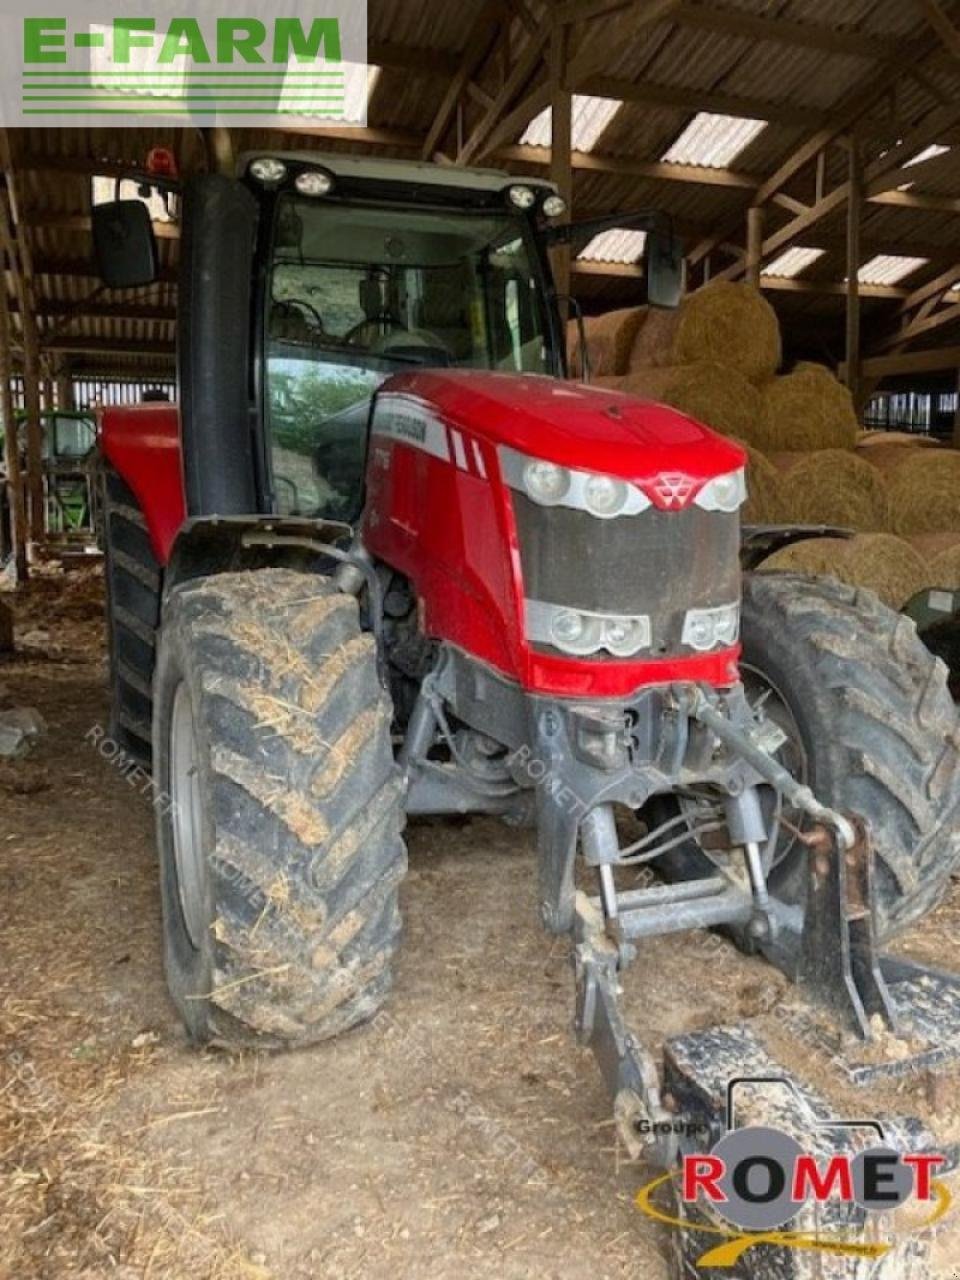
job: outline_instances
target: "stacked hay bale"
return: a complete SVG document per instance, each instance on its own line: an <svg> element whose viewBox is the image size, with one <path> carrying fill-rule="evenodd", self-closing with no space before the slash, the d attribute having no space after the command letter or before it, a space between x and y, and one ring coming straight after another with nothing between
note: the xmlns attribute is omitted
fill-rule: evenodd
<svg viewBox="0 0 960 1280"><path fill-rule="evenodd" d="M810 573L828 573L873 589L896 608L928 585L948 587L957 578L960 549L960 453L906 433L863 432L849 392L825 366L804 362L780 376L781 338L776 314L758 291L746 285L717 281L685 297L676 312L644 308L612 313L605 326L591 320L588 334L597 384L668 405L735 439L747 449L750 500L743 517L748 524L787 523L843 526L859 533L853 540L818 539L790 547L767 562L771 568L801 568ZM912 546L908 538L943 536L956 532L957 539L931 547Z"/></svg>
<svg viewBox="0 0 960 1280"><path fill-rule="evenodd" d="M886 533L859 534L851 539L824 538L807 540L787 547L768 558L760 567L761 572L791 571L836 577L841 581L873 591L891 608L899 610L924 587L928 574L924 559L905 540Z"/></svg>

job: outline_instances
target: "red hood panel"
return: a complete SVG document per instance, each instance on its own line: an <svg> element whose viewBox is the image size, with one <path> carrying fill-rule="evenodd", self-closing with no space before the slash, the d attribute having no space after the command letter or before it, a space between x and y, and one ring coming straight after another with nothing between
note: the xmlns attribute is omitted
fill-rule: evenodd
<svg viewBox="0 0 960 1280"><path fill-rule="evenodd" d="M575 469L595 471L642 483L666 471L679 471L698 481L736 470L747 462L743 449L690 418L670 408L623 393L537 375L496 373L487 371L447 370L400 374L388 380L381 390L407 394L427 403L448 422L486 440Z"/></svg>

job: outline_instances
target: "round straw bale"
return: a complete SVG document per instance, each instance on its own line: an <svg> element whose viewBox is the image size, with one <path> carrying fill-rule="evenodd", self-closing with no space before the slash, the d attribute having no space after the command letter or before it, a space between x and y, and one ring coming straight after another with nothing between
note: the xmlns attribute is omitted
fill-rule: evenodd
<svg viewBox="0 0 960 1280"><path fill-rule="evenodd" d="M805 455L782 474L785 491L785 502L793 518L804 523L847 526L863 532L880 532L891 527L887 487L882 474L851 452L835 449Z"/></svg>
<svg viewBox="0 0 960 1280"><path fill-rule="evenodd" d="M834 577L844 582L873 591L891 608L898 610L923 588L929 575L922 558L907 542L891 534L861 534L851 539L815 539L792 545L775 554L763 563L761 571L787 570Z"/></svg>
<svg viewBox="0 0 960 1280"><path fill-rule="evenodd" d="M960 450L921 450L906 459L887 478L894 530L905 535L923 533L960 531Z"/></svg>
<svg viewBox="0 0 960 1280"><path fill-rule="evenodd" d="M741 513L743 524L776 524L786 519L782 481L776 469L765 455L740 438L735 441L746 451L748 459L747 468L748 499Z"/></svg>
<svg viewBox="0 0 960 1280"><path fill-rule="evenodd" d="M960 542L951 548L941 552L935 559L927 572L928 585L945 590L956 591L960 590Z"/></svg>
<svg viewBox="0 0 960 1280"><path fill-rule="evenodd" d="M629 371L668 366L674 364L673 349L679 317L679 309L647 308L645 317L636 334L629 360Z"/></svg>
<svg viewBox="0 0 960 1280"><path fill-rule="evenodd" d="M862 447L869 449L891 445L908 446L917 448L942 447L941 443L933 437L914 433L899 431L871 430L864 430L859 433L857 444L858 449Z"/></svg>
<svg viewBox="0 0 960 1280"><path fill-rule="evenodd" d="M751 381L759 383L773 376L780 365L782 353L779 323L775 311L757 289L745 284L717 281L684 297L679 308L672 350L673 361L678 364L713 362L738 372Z"/></svg>
<svg viewBox="0 0 960 1280"><path fill-rule="evenodd" d="M896 444L884 444L865 447L857 446L856 454L871 464L884 474L889 476L897 471L906 461L922 452L926 457L928 450L918 450L914 445Z"/></svg>
<svg viewBox="0 0 960 1280"><path fill-rule="evenodd" d="M853 449L857 443L858 422L849 390L827 372L805 369L768 381L762 389L764 412L764 431L768 452L789 451L811 451L821 449Z"/></svg>
<svg viewBox="0 0 960 1280"><path fill-rule="evenodd" d="M624 377L620 390L666 404L686 414L721 434L735 436L751 444L762 414L759 392L740 373L717 364L706 363L636 371Z"/></svg>
<svg viewBox="0 0 960 1280"><path fill-rule="evenodd" d="M846 540L839 538L812 538L790 544L775 553L761 564L760 572L794 572L820 576L830 575L837 576L836 569L846 547Z"/></svg>
<svg viewBox="0 0 960 1280"><path fill-rule="evenodd" d="M602 376L619 375L627 372L631 352L637 332L644 320L647 308L640 307L619 310L599 316L585 318L584 324L592 374ZM574 339L573 368L580 369L579 336Z"/></svg>
<svg viewBox="0 0 960 1280"><path fill-rule="evenodd" d="M932 564L940 555L960 545L960 532L932 533L910 535L906 539L910 544L924 559L928 564Z"/></svg>

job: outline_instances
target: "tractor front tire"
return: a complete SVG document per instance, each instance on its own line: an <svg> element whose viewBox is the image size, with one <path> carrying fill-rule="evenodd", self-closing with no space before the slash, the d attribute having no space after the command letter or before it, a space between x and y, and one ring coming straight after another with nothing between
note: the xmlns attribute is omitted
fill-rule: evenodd
<svg viewBox="0 0 960 1280"><path fill-rule="evenodd" d="M374 641L360 630L357 602L323 577L274 568L194 580L174 589L165 606L155 685L154 749L166 970L170 992L193 1041L231 1046L284 1047L324 1040L373 1016L387 994L399 932L398 887L406 868L402 782L391 751L391 706L379 679Z"/></svg>
<svg viewBox="0 0 960 1280"><path fill-rule="evenodd" d="M875 921L880 938L889 938L922 918L942 897L960 858L960 724L947 685L947 668L922 645L913 622L885 607L873 594L829 579L790 574L748 574L744 585L742 674L750 696L766 695L768 714L793 728L787 759L824 804L867 819L875 848ZM772 869L769 877L771 893L783 902L803 906L806 880L806 850L796 843ZM716 870L692 840L659 860L669 879L689 879Z"/></svg>

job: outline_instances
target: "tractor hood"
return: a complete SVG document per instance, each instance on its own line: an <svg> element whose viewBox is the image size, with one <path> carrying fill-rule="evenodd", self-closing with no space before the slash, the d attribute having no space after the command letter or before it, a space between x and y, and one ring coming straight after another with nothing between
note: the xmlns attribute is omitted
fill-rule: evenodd
<svg viewBox="0 0 960 1280"><path fill-rule="evenodd" d="M705 480L744 467L747 458L742 448L675 410L622 392L536 375L457 370L442 370L400 374L391 378L380 388L379 397L398 395L418 403L419 408L478 438L574 469L604 473L639 483L668 471L682 472L694 480Z"/></svg>

